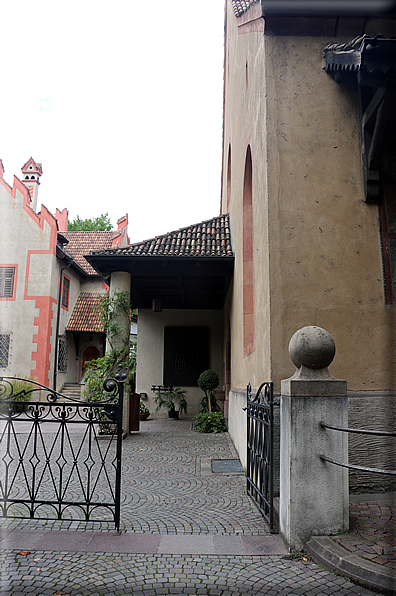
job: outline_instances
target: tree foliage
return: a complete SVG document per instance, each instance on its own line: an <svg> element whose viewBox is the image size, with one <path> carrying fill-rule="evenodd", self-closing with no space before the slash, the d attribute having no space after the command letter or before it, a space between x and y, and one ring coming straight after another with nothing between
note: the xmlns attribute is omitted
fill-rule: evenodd
<svg viewBox="0 0 396 596"><path fill-rule="evenodd" d="M218 406L214 390L218 387L219 383L219 376L214 370L210 369L201 373L198 379L198 385L200 389L204 392L205 396L201 401L201 412L209 411L210 413L213 411L219 411L220 409Z"/></svg>
<svg viewBox="0 0 396 596"><path fill-rule="evenodd" d="M81 219L77 214L76 218L68 223L68 231L112 231L112 225L108 213L99 216L95 218Z"/></svg>
<svg viewBox="0 0 396 596"><path fill-rule="evenodd" d="M136 367L136 344L130 344L129 339L129 333L125 334L125 331L119 321L121 310L127 315L128 325L128 332L132 314L129 295L127 291L121 291L117 289L111 296L110 293L103 294L100 298L98 308L101 321L111 348L104 357L90 361L87 367L85 376L86 384L85 394L89 401L102 401L105 396L103 388L103 381L108 377L114 377L118 370L121 363L128 373L129 385L133 390ZM113 344L113 338L120 335L125 335L125 340L120 347Z"/></svg>

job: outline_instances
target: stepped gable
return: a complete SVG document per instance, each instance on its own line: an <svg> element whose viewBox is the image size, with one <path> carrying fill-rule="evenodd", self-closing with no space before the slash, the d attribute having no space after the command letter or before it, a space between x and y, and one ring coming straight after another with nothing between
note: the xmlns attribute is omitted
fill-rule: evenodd
<svg viewBox="0 0 396 596"><path fill-rule="evenodd" d="M98 307L99 305L100 297L104 295L100 293L81 292L76 303L65 331L72 332L95 332L104 333L104 329L102 324Z"/></svg>
<svg viewBox="0 0 396 596"><path fill-rule="evenodd" d="M115 231L71 231L69 232L62 232L62 235L68 242L65 248L66 252L71 256L86 273L88 275L93 275L97 276L97 272L92 267L86 260L84 256L94 247L100 250L111 247L113 238L119 232Z"/></svg>
<svg viewBox="0 0 396 596"><path fill-rule="evenodd" d="M233 257L229 220L229 215L225 214L200 223L196 224L141 242L122 247L112 248L104 248L100 250L91 250L90 255L116 255L135 256L204 257Z"/></svg>

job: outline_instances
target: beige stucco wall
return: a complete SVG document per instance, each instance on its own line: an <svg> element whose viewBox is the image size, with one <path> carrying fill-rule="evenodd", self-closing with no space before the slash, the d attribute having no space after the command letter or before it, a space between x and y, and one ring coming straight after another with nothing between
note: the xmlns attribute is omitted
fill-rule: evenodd
<svg viewBox="0 0 396 596"><path fill-rule="evenodd" d="M56 300L57 286L57 258L50 253L51 227L45 219L41 228L35 215L30 215L23 207L23 194L16 188L15 199L6 186L0 183L0 207L2 215L0 219L0 265L18 265L16 285L15 299L0 299L0 332L11 334L11 342L8 368L0 370L4 376L18 375L29 378L36 367L36 363L31 357L37 349L37 344L33 342L33 336L38 333L38 326L34 324L34 318L40 316L40 309L36 307L36 299L48 296ZM56 320L55 305L51 303L52 317L51 353L53 354L53 340ZM29 272L29 284L25 281Z"/></svg>
<svg viewBox="0 0 396 596"><path fill-rule="evenodd" d="M323 48L332 38L280 37L267 36L265 40L267 54L266 69L268 95L267 108L267 142L270 247L272 376L276 386L294 371L287 350L289 339L303 325L317 325L325 328L334 336L338 353L330 370L336 377L348 379L350 389L393 389L395 381L395 306L385 306L378 211L378 206L365 204L360 156L360 144L355 94L351 89L339 85L323 71Z"/></svg>
<svg viewBox="0 0 396 596"><path fill-rule="evenodd" d="M225 77L225 107L222 212L227 212L227 179L229 146L231 146L231 189L229 207L233 247L235 251L235 268L229 308L231 327L231 387L236 388L244 388L250 380L253 386L258 386L262 380L271 378L270 342L269 254L267 248L269 240L268 221L267 171L264 155L266 139L265 130L266 114L265 109L266 85L264 64L265 60L265 49L262 33L256 32L237 36L234 14L228 5L227 16L227 35ZM242 201L246 151L250 143L252 158L253 192L254 244L255 322L256 327L255 350L250 356L243 358L243 255L242 245L243 225L243 208Z"/></svg>
<svg viewBox="0 0 396 596"><path fill-rule="evenodd" d="M253 32L238 35L235 16L228 10L226 44L224 142L222 211L227 212L227 190L228 148L231 144L231 195L229 208L235 259L235 273L230 308L232 347L232 388L243 389L250 380L255 388L263 381L272 379L279 391L281 379L289 377L295 370L288 356L288 343L294 332L304 325L318 325L327 329L335 338L337 353L331 371L334 375L348 380L349 388L354 390L391 389L395 386L395 306L385 306L378 211L378 207L364 203L357 110L354 90L338 84L324 72L323 48L331 41L343 42L353 39L354 23L348 20L347 34L342 37L319 37L292 35L275 35ZM253 171L254 259L256 350L243 359L242 197L246 147L251 146ZM370 22L370 33L384 30L383 24Z"/></svg>
<svg viewBox="0 0 396 596"><path fill-rule="evenodd" d="M220 388L224 387L222 375L223 367L222 351L223 329L222 311L204 310L166 310L154 313L147 309L139 309L138 315L136 391L139 393L144 392L148 395L147 405L151 413L150 418L162 418L167 417L167 413L163 408L157 413L154 398L154 394L151 390L151 385L161 385L163 381L164 326L209 326L209 367L215 370L220 375ZM192 417L199 412L199 403L203 395L199 387L181 387L187 390L186 398L188 403L187 417Z"/></svg>
<svg viewBox="0 0 396 596"><path fill-rule="evenodd" d="M229 396L229 430L242 462L246 464L246 417L243 411L246 384L250 381L255 390L264 381L274 380L275 392L280 391L280 381L291 376L295 369L288 355L288 343L294 332L304 325L321 325L334 336L337 352L329 371L337 377L347 379L349 390L395 390L396 370L395 306L385 304L378 207L364 202L357 109L354 89L336 84L324 71L323 49L328 43L349 41L361 33L365 22L341 19L328 26L328 33L317 36L321 19L312 27L309 35L302 36L303 26L308 33L307 19L302 19L293 32L293 20L286 24L283 35L275 35L273 30L238 33L234 15L227 1L225 64L225 93L222 212L229 210L235 259L234 281L225 308L231 323L231 390ZM252 156L253 184L255 314L256 350L243 358L243 184L246 150L250 143ZM384 400L377 394L360 393L350 400L350 426L385 428L393 395ZM350 456L356 464L360 458L364 465L378 465L383 447L379 444L375 448L376 461L351 442ZM395 21L379 22L372 20L365 24L367 34L396 35ZM229 145L231 149L231 188L229 209L227 205ZM367 490L366 479L352 478L352 490ZM368 413L363 421L356 412L361 412L360 401L375 411L375 416ZM383 459L383 467L390 463Z"/></svg>

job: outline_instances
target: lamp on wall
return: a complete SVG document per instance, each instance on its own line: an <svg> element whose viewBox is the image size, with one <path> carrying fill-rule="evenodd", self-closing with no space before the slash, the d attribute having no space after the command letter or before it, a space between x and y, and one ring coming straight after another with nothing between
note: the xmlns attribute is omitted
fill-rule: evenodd
<svg viewBox="0 0 396 596"><path fill-rule="evenodd" d="M162 304L161 299L154 299L156 298L152 299L152 311L155 312L162 312Z"/></svg>

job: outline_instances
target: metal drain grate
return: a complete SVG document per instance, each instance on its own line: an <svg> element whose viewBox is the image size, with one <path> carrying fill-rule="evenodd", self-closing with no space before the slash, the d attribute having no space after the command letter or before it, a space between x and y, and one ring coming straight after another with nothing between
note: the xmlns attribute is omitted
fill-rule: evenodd
<svg viewBox="0 0 396 596"><path fill-rule="evenodd" d="M239 460L240 459L225 459L221 460L215 459L217 460L211 460L212 473L244 474L244 470Z"/></svg>

